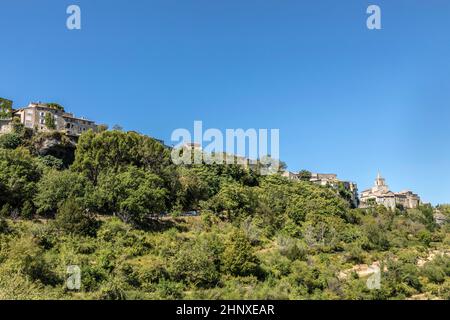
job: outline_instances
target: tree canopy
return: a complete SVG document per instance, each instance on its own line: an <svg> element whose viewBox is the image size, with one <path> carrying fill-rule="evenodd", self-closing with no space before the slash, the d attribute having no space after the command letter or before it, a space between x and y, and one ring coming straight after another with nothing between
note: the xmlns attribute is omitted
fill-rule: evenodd
<svg viewBox="0 0 450 320"><path fill-rule="evenodd" d="M310 173L303 171L300 181L292 181L279 174L263 176L258 171L236 165L202 164L175 166L171 161L169 149L156 140L138 133L118 130L82 133L76 146L73 140L59 132L32 134L19 123L15 123L13 133L0 136L0 299L22 298L27 299L359 299L406 299L424 295L430 298L450 299L449 223L436 223L434 215L438 212L446 217L450 217L450 205L441 205L436 208L424 204L415 209L398 208L391 210L375 204L364 210L350 207L347 194L341 189L318 185L310 181ZM82 272L81 289L74 291L65 288L67 266L78 266ZM372 263L380 266L382 280L380 289L371 289L366 286L367 276L363 274ZM42 154L42 147L50 139L58 144L54 152Z"/></svg>

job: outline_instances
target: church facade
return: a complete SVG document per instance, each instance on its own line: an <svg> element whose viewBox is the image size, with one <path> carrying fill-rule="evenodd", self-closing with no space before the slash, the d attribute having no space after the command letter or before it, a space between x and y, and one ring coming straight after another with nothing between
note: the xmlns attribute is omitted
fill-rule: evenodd
<svg viewBox="0 0 450 320"><path fill-rule="evenodd" d="M388 186L379 173L375 181L375 185L370 189L362 191L360 199L360 207L364 208L372 204L379 204L384 206L393 210L397 207L402 207L408 209L417 208L420 203L420 197L416 194L408 190L403 191L399 192L394 192L390 191Z"/></svg>

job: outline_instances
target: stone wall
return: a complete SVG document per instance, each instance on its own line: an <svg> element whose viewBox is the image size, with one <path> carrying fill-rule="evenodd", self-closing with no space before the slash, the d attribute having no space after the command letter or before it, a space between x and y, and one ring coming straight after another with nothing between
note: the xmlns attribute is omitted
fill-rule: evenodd
<svg viewBox="0 0 450 320"><path fill-rule="evenodd" d="M11 123L11 119L0 119L0 134L10 133L12 130Z"/></svg>

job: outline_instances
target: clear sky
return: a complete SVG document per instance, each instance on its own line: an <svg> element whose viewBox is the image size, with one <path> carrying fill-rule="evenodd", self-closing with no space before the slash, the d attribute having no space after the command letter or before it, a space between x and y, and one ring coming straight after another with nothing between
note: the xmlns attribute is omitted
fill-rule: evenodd
<svg viewBox="0 0 450 320"><path fill-rule="evenodd" d="M291 170L307 169L316 172L337 173L340 178L357 182L360 190L370 187L379 170L393 191L410 189L420 194L423 200L436 204L450 201L450 0L365 1L357 0L116 0L0 0L0 96L14 100L14 107L20 107L31 101L57 101L74 113L109 125L120 124L127 130L134 130L169 141L175 128L192 129L194 120L202 120L205 128L280 128L280 154ZM71 4L80 5L82 13L82 30L70 31L66 29L66 7ZM382 30L371 31L366 28L366 10L369 4L378 4L382 11Z"/></svg>

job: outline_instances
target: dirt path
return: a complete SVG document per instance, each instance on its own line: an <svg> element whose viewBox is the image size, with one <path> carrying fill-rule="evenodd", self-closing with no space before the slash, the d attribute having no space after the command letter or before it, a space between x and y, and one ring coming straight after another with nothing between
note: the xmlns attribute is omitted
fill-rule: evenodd
<svg viewBox="0 0 450 320"><path fill-rule="evenodd" d="M370 266L366 264L361 264L355 265L351 268L340 272L338 276L339 279L346 279L351 273L356 272L360 278L364 278L371 275L375 272L380 269L380 261L375 261ZM423 258L419 258L416 263L418 267L422 267L428 262L432 261L438 256L445 255L450 257L450 250L430 250L427 256ZM384 271L387 272L387 267L384 267Z"/></svg>

